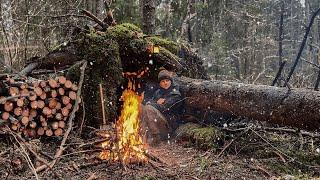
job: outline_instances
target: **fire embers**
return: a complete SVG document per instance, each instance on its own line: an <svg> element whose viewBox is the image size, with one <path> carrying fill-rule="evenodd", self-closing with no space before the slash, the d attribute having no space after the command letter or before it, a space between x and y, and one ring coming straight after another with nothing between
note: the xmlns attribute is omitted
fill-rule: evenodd
<svg viewBox="0 0 320 180"><path fill-rule="evenodd" d="M104 149L100 154L100 158L105 160L120 161L125 164L144 162L146 162L147 158L145 154L145 149L140 132L140 121L139 117L141 101L142 100L132 89L127 89L123 92L122 97L124 101L123 108L121 111L121 115L116 124L116 136L114 139L111 134L105 134L105 138L109 139L102 143L102 148Z"/></svg>

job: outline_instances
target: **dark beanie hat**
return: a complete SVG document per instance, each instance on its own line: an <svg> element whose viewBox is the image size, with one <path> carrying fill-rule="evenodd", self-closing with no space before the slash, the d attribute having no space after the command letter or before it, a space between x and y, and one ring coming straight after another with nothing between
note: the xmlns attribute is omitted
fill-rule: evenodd
<svg viewBox="0 0 320 180"><path fill-rule="evenodd" d="M161 70L158 75L158 80L160 81L164 79L168 79L172 81L172 73L166 70Z"/></svg>

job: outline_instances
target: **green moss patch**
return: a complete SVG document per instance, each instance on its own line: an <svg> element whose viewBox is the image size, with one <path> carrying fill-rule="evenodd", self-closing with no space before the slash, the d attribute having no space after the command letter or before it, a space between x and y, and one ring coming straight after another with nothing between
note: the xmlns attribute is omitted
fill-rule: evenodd
<svg viewBox="0 0 320 180"><path fill-rule="evenodd" d="M217 142L222 141L223 137L224 139L224 135L219 129L212 127L202 127L198 124L192 123L186 123L188 124L181 125L176 131L177 138L190 141L191 144L199 148L204 149L213 148L217 148L219 143Z"/></svg>

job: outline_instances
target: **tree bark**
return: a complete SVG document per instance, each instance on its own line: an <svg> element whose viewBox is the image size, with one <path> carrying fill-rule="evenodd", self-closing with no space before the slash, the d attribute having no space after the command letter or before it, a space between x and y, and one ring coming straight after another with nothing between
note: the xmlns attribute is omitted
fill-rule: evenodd
<svg viewBox="0 0 320 180"><path fill-rule="evenodd" d="M185 98L185 106L193 108L200 108L206 110L212 110L224 113L251 118L261 121L265 121L281 125L287 125L295 127L313 130L320 128L320 115L319 111L320 107L320 92L303 89L291 89L260 85L254 85L231 82L198 80L182 77L176 79Z"/></svg>
<svg viewBox="0 0 320 180"><path fill-rule="evenodd" d="M140 3L142 15L142 29L144 33L149 34L154 34L155 32L155 1L153 0L140 0Z"/></svg>
<svg viewBox="0 0 320 180"><path fill-rule="evenodd" d="M280 8L280 14L279 29L279 34L278 39L279 37L278 41L279 47L278 53L279 57L279 66L281 66L283 59L283 51L282 47L283 41L283 27L284 11L284 3L285 2L281 1Z"/></svg>
<svg viewBox="0 0 320 180"><path fill-rule="evenodd" d="M1 1L0 6L1 24L2 28L2 32L1 34L3 38L1 42L4 49L7 49L7 51L4 51L4 61L6 65L12 66L14 60L13 57L13 53L11 50L11 46L15 45L14 44L13 41L14 37L12 29L14 23L13 21L12 12L12 8L11 1L9 0L3 0L5 1Z"/></svg>
<svg viewBox="0 0 320 180"><path fill-rule="evenodd" d="M306 32L304 36L303 41L301 43L299 51L292 67L286 80L286 84L287 83L289 82L294 71L298 63L307 40L309 34L314 21L316 17L320 12L320 8L314 13L313 14L310 20L309 24L306 28Z"/></svg>

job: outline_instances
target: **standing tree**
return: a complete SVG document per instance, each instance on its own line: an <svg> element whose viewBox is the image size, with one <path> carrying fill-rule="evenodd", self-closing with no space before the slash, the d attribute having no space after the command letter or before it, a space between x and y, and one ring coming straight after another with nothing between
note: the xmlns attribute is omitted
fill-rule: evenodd
<svg viewBox="0 0 320 180"><path fill-rule="evenodd" d="M2 34L1 32L2 39L0 42L2 42L2 46L4 50L5 49L8 51L4 51L4 63L8 65L12 66L13 60L11 48L13 47L13 33L12 28L13 24L12 9L12 5L10 0L5 0L0 4L1 24L1 28Z"/></svg>
<svg viewBox="0 0 320 180"><path fill-rule="evenodd" d="M142 14L142 30L147 34L154 34L155 32L155 0L140 0L140 6Z"/></svg>

